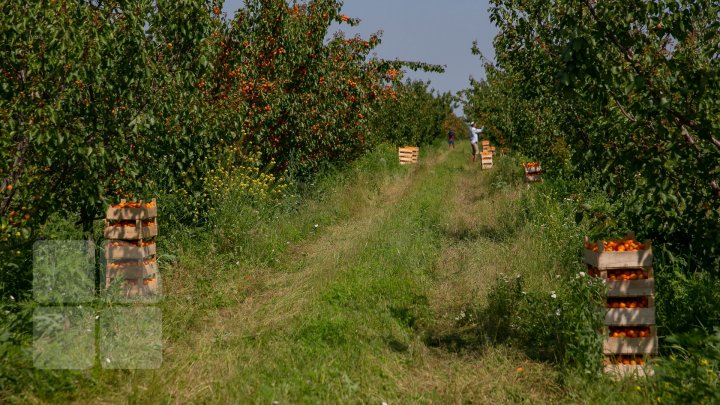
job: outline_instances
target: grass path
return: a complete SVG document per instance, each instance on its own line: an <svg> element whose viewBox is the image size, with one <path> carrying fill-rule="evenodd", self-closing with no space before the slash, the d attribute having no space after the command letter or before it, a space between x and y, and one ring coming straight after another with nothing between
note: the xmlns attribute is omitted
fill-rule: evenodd
<svg viewBox="0 0 720 405"><path fill-rule="evenodd" d="M348 212L346 218L320 226L315 234L290 245L272 266L250 267L223 281L219 289L231 294L248 286L241 298L217 310L207 311L189 330L165 345L163 368L152 371L131 371L113 376L114 389L96 393L86 403L110 402L151 403L314 403L318 402L419 403L486 403L551 402L563 396L550 366L530 361L514 349L481 345L476 332L463 329L456 320L467 305L478 302L494 277L513 264L506 256L525 245L503 235L504 223L497 222L516 198L512 192L489 195L488 174L469 162L464 148L431 150L418 166L403 169L375 184L346 184L317 212ZM352 208L332 206L352 203Z"/></svg>

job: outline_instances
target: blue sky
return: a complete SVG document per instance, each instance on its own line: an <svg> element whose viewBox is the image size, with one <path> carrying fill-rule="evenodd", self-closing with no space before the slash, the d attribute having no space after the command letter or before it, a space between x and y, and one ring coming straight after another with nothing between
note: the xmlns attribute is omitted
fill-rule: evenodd
<svg viewBox="0 0 720 405"><path fill-rule="evenodd" d="M377 56L382 58L418 61L441 65L446 65L446 72L442 74L418 72L410 72L409 76L414 79L431 80L431 87L442 92L455 92L469 87L469 77L484 78L484 73L479 58L471 53L472 41L477 40L482 53L489 59L494 60L492 42L497 30L488 18L488 0L344 0L343 14L363 20L358 27L338 26L350 36L358 34L365 38L378 31L383 31L382 42L376 49ZM226 0L225 10L231 13L243 5L243 0Z"/></svg>

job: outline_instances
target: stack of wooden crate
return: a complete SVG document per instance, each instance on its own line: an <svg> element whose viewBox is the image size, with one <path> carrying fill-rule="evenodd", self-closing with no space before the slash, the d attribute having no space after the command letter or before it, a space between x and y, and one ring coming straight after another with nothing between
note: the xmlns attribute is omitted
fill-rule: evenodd
<svg viewBox="0 0 720 405"><path fill-rule="evenodd" d="M542 181L542 168L539 162L529 162L523 164L524 169L525 173L525 182L535 182Z"/></svg>
<svg viewBox="0 0 720 405"><path fill-rule="evenodd" d="M150 296L159 293L159 273L156 260L157 212L157 206L155 198L150 202L128 202L123 199L120 204L109 207L106 213L104 236L106 240L106 287L110 287L118 280L122 290L122 294L127 297Z"/></svg>
<svg viewBox="0 0 720 405"><path fill-rule="evenodd" d="M482 140L482 151L485 152L491 152L494 154L496 150L496 147L490 145L490 141L488 140Z"/></svg>
<svg viewBox="0 0 720 405"><path fill-rule="evenodd" d="M653 255L650 240L643 243L636 242L632 233L623 239L616 241L601 241L590 244L586 237L584 256L584 262L588 265L589 275L603 278L607 286L603 351L606 357L605 364L605 372L620 376L631 375L647 375L653 372L647 365L647 359L658 353L658 339L655 318L654 293Z"/></svg>
<svg viewBox="0 0 720 405"><path fill-rule="evenodd" d="M481 151L481 168L484 169L491 169L493 166L493 152L487 152L483 151L482 153Z"/></svg>
<svg viewBox="0 0 720 405"><path fill-rule="evenodd" d="M400 147L398 151L399 159L401 165L408 164L412 164L417 163L419 155L419 147L408 146L410 147Z"/></svg>
<svg viewBox="0 0 720 405"><path fill-rule="evenodd" d="M494 147L490 146L490 140L481 140L482 147L482 151L480 152L481 160L481 169L491 169L493 166Z"/></svg>

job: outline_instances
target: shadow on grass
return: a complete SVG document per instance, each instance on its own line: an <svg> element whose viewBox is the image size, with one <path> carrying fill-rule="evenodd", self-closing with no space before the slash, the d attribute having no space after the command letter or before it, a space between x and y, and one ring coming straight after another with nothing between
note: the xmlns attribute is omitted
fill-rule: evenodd
<svg viewBox="0 0 720 405"><path fill-rule="evenodd" d="M474 242L482 239L486 239L495 243L504 243L511 242L515 236L515 232L510 231L506 229L501 229L497 227L492 227L484 225L473 228L467 227L463 227L456 229L447 229L443 232L445 236L455 242Z"/></svg>
<svg viewBox="0 0 720 405"><path fill-rule="evenodd" d="M445 331L437 331L433 333L427 333L423 340L425 345L432 348L441 349L448 352L455 353L460 353L470 351L481 351L488 346L486 342L476 328L470 328L468 329L456 329Z"/></svg>

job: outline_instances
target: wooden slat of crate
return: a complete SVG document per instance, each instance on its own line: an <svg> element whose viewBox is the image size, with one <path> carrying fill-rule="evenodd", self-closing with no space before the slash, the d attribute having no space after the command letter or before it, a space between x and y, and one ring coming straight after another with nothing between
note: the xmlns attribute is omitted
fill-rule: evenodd
<svg viewBox="0 0 720 405"><path fill-rule="evenodd" d="M601 269L616 268L614 269L625 268L630 268L647 267L652 266L653 258L652 247L645 250L629 252L594 252L589 249L584 249L584 262L596 268Z"/></svg>
<svg viewBox="0 0 720 405"><path fill-rule="evenodd" d="M152 198L152 207L128 208L118 208L110 206L106 212L106 219L115 220L124 220L151 219L157 217L157 208L156 199ZM121 203L125 202L124 198ZM139 202L144 205L143 201Z"/></svg>
<svg viewBox="0 0 720 405"><path fill-rule="evenodd" d="M106 271L106 278L112 279L120 277L127 279L131 279L146 278L157 274L158 270L157 263L155 262L147 264L142 264L141 262L134 266L112 267L110 262L108 263Z"/></svg>
<svg viewBox="0 0 720 405"><path fill-rule="evenodd" d="M607 363L604 367L604 372L611 375L615 377L623 378L628 377L637 377L654 376L654 371L651 366L645 365L642 366L638 365L608 364Z"/></svg>
<svg viewBox="0 0 720 405"><path fill-rule="evenodd" d="M618 271L639 270L643 270L643 272L647 273L649 279L654 277L654 266L642 267L631 267L623 268L601 269L596 269L589 265L588 266L588 273L592 275L594 273L598 273L594 275L609 281L608 278L608 273L614 270ZM635 281L634 279L629 281Z"/></svg>
<svg viewBox="0 0 720 405"><path fill-rule="evenodd" d="M638 338L616 338L606 337L603 341L603 353L607 355L614 354L621 354L625 355L636 354L657 354L658 350L658 339L653 330L653 336Z"/></svg>
<svg viewBox="0 0 720 405"><path fill-rule="evenodd" d="M120 227L105 226L104 237L106 239L121 240L137 240L148 239L158 236L157 222L152 226L142 226L142 224L134 226Z"/></svg>
<svg viewBox="0 0 720 405"><path fill-rule="evenodd" d="M121 292L123 298L142 297L151 297L160 293L160 278L158 273L151 281L145 282L145 278L123 279L120 294ZM115 280L106 277L106 287L109 287Z"/></svg>
<svg viewBox="0 0 720 405"><path fill-rule="evenodd" d="M604 323L609 326L636 326L655 325L655 308L608 308L606 312Z"/></svg>
<svg viewBox="0 0 720 405"><path fill-rule="evenodd" d="M488 146L490 145L490 141L488 140L481 140L481 145L484 146Z"/></svg>
<svg viewBox="0 0 720 405"><path fill-rule="evenodd" d="M107 245L105 251L106 255L106 259L110 260L125 259L143 259L156 254L156 244L154 243L144 247L129 245L112 246L111 243Z"/></svg>
<svg viewBox="0 0 720 405"><path fill-rule="evenodd" d="M644 280L622 281L606 281L606 287L608 288L607 297L638 297L654 295L654 279L648 279Z"/></svg>
<svg viewBox="0 0 720 405"><path fill-rule="evenodd" d="M528 182L537 182L542 181L542 176L539 174L526 174L525 176L525 180Z"/></svg>

